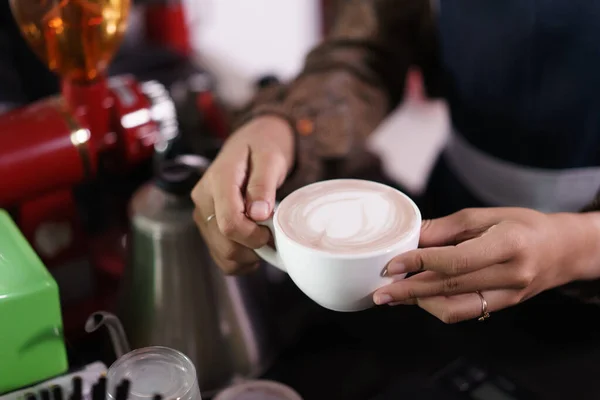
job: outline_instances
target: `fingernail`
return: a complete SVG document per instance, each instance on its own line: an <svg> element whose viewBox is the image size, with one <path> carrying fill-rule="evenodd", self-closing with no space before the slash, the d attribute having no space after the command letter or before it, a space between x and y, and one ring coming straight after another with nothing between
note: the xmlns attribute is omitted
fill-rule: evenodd
<svg viewBox="0 0 600 400"><path fill-rule="evenodd" d="M266 220L269 216L269 204L264 201L256 201L251 203L250 209L250 213L249 213L251 218L257 220Z"/></svg>
<svg viewBox="0 0 600 400"><path fill-rule="evenodd" d="M400 301L398 302L392 302L388 303L388 306L391 306L404 305L408 303Z"/></svg>
<svg viewBox="0 0 600 400"><path fill-rule="evenodd" d="M380 305L386 304L391 302L393 300L391 296L387 294L376 294L374 300L375 304Z"/></svg>
<svg viewBox="0 0 600 400"><path fill-rule="evenodd" d="M387 268L387 274L388 276L395 275L399 275L405 273L406 273L406 267L404 263L396 261L391 261L393 262L390 262Z"/></svg>

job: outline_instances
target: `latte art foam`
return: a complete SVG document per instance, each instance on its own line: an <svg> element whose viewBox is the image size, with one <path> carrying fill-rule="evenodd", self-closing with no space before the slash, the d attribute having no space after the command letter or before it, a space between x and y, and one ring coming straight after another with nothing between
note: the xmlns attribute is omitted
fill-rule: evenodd
<svg viewBox="0 0 600 400"><path fill-rule="evenodd" d="M283 201L278 211L278 222L284 233L294 241L314 249L337 253L361 253L383 249L396 243L411 232L417 218L417 214L411 203L399 192L389 187L368 181L356 180L332 180L310 185L293 193Z"/></svg>

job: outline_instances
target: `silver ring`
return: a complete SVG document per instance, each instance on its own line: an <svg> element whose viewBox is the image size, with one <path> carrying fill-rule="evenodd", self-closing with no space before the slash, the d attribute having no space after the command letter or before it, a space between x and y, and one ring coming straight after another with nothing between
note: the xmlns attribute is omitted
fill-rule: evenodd
<svg viewBox="0 0 600 400"><path fill-rule="evenodd" d="M480 291L478 291L474 292L478 295L481 301L481 314L478 318L478 321L484 321L490 317L490 313L488 311L488 304L484 297L483 296Z"/></svg>
<svg viewBox="0 0 600 400"><path fill-rule="evenodd" d="M217 216L214 214L209 215L206 219L205 222L207 224Z"/></svg>

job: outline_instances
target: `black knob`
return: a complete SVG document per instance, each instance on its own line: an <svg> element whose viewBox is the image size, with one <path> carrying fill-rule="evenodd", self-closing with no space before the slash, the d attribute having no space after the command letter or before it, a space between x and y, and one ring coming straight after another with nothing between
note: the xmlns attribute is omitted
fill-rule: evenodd
<svg viewBox="0 0 600 400"><path fill-rule="evenodd" d="M280 83L280 81L278 77L274 75L265 75L258 80L256 84L258 88L263 89L269 87L273 85L276 85Z"/></svg>
<svg viewBox="0 0 600 400"><path fill-rule="evenodd" d="M174 160L165 160L159 167L155 180L155 184L166 192L176 195L189 195L196 184L200 179L204 171L207 167L209 163L205 158L193 155L179 156Z"/></svg>

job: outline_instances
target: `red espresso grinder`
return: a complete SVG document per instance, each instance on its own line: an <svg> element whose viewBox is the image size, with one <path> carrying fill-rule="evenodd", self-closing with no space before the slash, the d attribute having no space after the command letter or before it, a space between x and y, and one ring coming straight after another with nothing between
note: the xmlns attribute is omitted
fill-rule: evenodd
<svg viewBox="0 0 600 400"><path fill-rule="evenodd" d="M115 285L106 282L119 279L124 263L123 240L127 227L126 207L130 192L115 189L131 179L143 165L151 165L153 157L165 149L178 132L175 108L165 87L156 81L138 82L131 76L106 77L105 71L125 32L131 0L10 0L12 11L23 35L31 48L44 63L61 78L61 94L42 100L0 116L0 207L9 210L24 234L58 281L63 302L65 331L80 331L88 314L97 309L109 308Z"/></svg>

